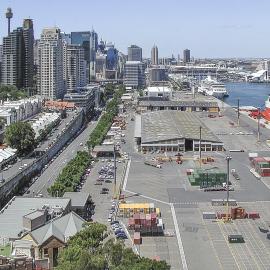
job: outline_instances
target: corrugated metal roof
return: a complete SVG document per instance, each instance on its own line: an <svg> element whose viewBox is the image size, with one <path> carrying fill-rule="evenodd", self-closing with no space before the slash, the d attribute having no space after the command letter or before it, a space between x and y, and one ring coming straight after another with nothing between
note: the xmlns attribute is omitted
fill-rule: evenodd
<svg viewBox="0 0 270 270"><path fill-rule="evenodd" d="M24 216L38 209L41 209L45 205L52 207L56 206L56 205L66 209L71 199L65 198L38 198L17 197L9 204L7 204L7 208L2 209L5 210L0 215L0 237L7 238L18 238L18 234L24 229L23 224L23 216Z"/></svg>
<svg viewBox="0 0 270 270"><path fill-rule="evenodd" d="M141 136L141 115L136 115L135 120L135 124L134 137L136 138L140 138Z"/></svg>
<svg viewBox="0 0 270 270"><path fill-rule="evenodd" d="M143 107L147 107L151 106L156 107L165 106L163 107L170 106L178 106L201 107L207 107L205 108L214 107L218 107L218 102L206 101L200 100L202 101L190 100L178 100L180 101L172 100L171 101L165 100L159 100L153 101L149 100L142 100L144 101L139 101L139 106Z"/></svg>
<svg viewBox="0 0 270 270"><path fill-rule="evenodd" d="M142 115L142 131L141 140L142 144L145 143L151 143L155 142L172 140L183 139L190 139L199 140L200 136L200 126L202 127L201 134L201 138L203 141L220 142L220 141L200 120L195 113L169 110L159 111L144 113Z"/></svg>
<svg viewBox="0 0 270 270"><path fill-rule="evenodd" d="M65 192L63 196L63 198L69 198L71 199L71 203L72 207L84 207L86 204L90 196L90 194L89 193L81 192Z"/></svg>

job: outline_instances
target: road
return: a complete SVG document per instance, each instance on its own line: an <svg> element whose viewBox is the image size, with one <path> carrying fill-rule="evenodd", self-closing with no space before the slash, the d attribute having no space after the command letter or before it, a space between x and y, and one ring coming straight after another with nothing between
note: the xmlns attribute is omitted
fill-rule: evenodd
<svg viewBox="0 0 270 270"><path fill-rule="evenodd" d="M39 151L45 151L45 150L52 141L56 138L58 133L60 133L61 130L67 126L65 125L71 121L73 116L75 116L75 112L70 112L67 114L67 118L66 118L62 120L57 128L57 130L52 131L51 135L45 140L43 141L39 147L34 150ZM15 163L7 170L2 170L1 173L2 174L1 179L6 179L6 180L13 177L14 176L18 173L20 167L21 167L25 164L29 165L30 164L34 162L36 158L34 157L30 157L28 158L23 158ZM0 185L1 187L1 183Z"/></svg>
<svg viewBox="0 0 270 270"><path fill-rule="evenodd" d="M89 135L95 127L97 123L96 121L92 121L81 134L70 143L62 153L61 152L57 158L53 161L48 166L37 180L33 184L29 189L30 193L24 195L30 197L36 194L43 194L46 198L48 195L47 188L52 185L62 170L71 159L76 155L77 151L85 150L86 145ZM81 142L84 144L80 147Z"/></svg>

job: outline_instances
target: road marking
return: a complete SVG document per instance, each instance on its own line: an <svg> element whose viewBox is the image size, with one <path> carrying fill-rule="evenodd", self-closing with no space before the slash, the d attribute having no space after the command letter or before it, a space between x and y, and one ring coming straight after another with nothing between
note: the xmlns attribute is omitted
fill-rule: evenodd
<svg viewBox="0 0 270 270"><path fill-rule="evenodd" d="M129 171L131 164L131 157L129 161L128 162L128 163L125 176L123 187L124 192L125 191L127 183L129 172Z"/></svg>
<svg viewBox="0 0 270 270"><path fill-rule="evenodd" d="M221 269L224 269L221 262L219 257L218 254L218 253L214 245L213 240L210 233L204 220L202 216L202 214L200 210L201 209L197 209L199 213L201 219L207 233L210 241L210 244L213 250L215 256Z"/></svg>
<svg viewBox="0 0 270 270"><path fill-rule="evenodd" d="M178 225L175 211L174 206L171 202L170 204L171 210L174 224L177 240L180 254L183 268L183 270L188 270L188 268L186 260L183 246L179 229Z"/></svg>
<svg viewBox="0 0 270 270"><path fill-rule="evenodd" d="M170 205L170 203L157 199L147 196L141 194L137 192L134 192L127 190L124 191L130 193L134 195L136 194L140 197L141 197L151 200L155 201L168 205Z"/></svg>
<svg viewBox="0 0 270 270"><path fill-rule="evenodd" d="M121 220L120 223L122 226L125 232L128 237L129 241L130 240L133 250L138 255L140 255L138 250L136 246L137 245L134 245L130 234L125 225Z"/></svg>

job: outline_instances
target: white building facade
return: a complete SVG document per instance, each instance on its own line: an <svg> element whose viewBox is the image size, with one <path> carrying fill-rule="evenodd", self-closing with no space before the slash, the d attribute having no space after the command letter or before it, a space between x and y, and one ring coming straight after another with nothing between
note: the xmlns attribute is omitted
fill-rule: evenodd
<svg viewBox="0 0 270 270"><path fill-rule="evenodd" d="M61 36L60 29L56 28L47 28L42 31L41 38L39 44L39 55L40 59L39 74L39 89L40 95L46 98L51 99L62 99L65 93L64 81L63 66L63 44Z"/></svg>

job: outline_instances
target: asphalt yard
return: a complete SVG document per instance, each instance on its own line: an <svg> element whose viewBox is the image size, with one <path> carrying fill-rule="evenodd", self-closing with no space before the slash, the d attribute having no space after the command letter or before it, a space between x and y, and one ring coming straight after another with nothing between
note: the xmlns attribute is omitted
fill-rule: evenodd
<svg viewBox="0 0 270 270"><path fill-rule="evenodd" d="M261 218L256 220L247 219L241 220L235 220L231 223L222 223L221 221L205 220L201 217L204 211L225 211L225 207L215 207L211 205L211 199L225 199L227 193L223 191L213 192L204 192L197 187L191 186L186 175L186 169L199 167L199 163L192 158L199 153L184 153L185 161L180 165L175 162L164 162L161 169L150 166L144 164L144 159L162 155L156 153L151 155L136 153L133 141L133 124L130 123L126 131L126 140L128 144L124 146L131 158L131 163L124 185L127 202L152 202L161 209L161 216L165 225L165 234L172 236L154 237L143 237L142 244L139 251L141 255L153 258L157 257L165 260L171 265L171 269L214 269L270 269L270 240L266 239L266 234L259 231L258 226L270 227L270 191L265 184L268 179L258 180L249 171L251 167L247 152L234 153L230 152L202 153L203 156L212 156L216 162L201 165L203 169L216 167L225 172L227 168L225 158L227 154L231 155L230 169L235 169L240 176L240 180L236 180L230 173L230 180L234 189L230 194L230 198L234 199L248 211L258 211ZM253 135L247 135L249 127L237 130L233 128L235 134L231 134L229 127L223 127L228 135L220 135L228 138L224 145L229 149L242 149L252 151L256 150L256 135L253 129ZM230 244L227 239L229 234L242 234L246 242ZM262 152L258 155L270 156L270 153L264 143L260 143ZM215 133L221 133L221 129L213 120L212 125ZM230 117L226 115L229 126ZM268 136L266 130L262 136ZM240 136L246 136L243 141ZM170 152L163 155L169 156ZM127 223L126 219L122 220Z"/></svg>

